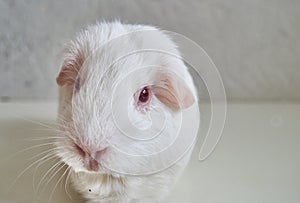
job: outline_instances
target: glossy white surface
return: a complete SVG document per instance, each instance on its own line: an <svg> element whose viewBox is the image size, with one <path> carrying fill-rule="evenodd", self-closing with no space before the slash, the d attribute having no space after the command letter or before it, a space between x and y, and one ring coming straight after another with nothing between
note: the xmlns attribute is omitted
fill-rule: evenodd
<svg viewBox="0 0 300 203"><path fill-rule="evenodd" d="M198 144L188 167L175 189L165 203L202 203L254 203L280 203L284 202L293 203L300 203L300 129L300 104L261 104L249 103L247 104L228 104L228 114L222 138L213 154L206 160L200 163L197 159L199 148ZM42 182L40 190L34 194L33 181L36 187L49 167L51 167L51 161L40 166L36 171L34 166L19 177L14 186L10 187L17 175L36 159L30 159L47 147L34 148L30 150L16 154L16 152L42 142L29 139L33 137L46 137L54 134L36 122L40 122L48 124L54 121L56 113L56 103L22 103L0 104L0 203L45 203L49 202L62 203L72 202L77 203L84 201L71 190L72 201L65 193L64 184L59 184L50 199L53 188L62 173L56 176L47 184L48 178ZM35 172L35 180L32 179Z"/></svg>

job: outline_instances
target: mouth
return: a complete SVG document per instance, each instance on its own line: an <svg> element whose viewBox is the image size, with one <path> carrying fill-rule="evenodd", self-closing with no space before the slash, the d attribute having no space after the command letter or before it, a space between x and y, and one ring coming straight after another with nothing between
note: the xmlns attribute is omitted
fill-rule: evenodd
<svg viewBox="0 0 300 203"><path fill-rule="evenodd" d="M124 175L120 174L110 170L103 167L99 164L99 169L96 171L89 170L84 167L72 167L72 168L74 172L74 173L79 174L88 174L92 175L107 176L115 178L124 178Z"/></svg>

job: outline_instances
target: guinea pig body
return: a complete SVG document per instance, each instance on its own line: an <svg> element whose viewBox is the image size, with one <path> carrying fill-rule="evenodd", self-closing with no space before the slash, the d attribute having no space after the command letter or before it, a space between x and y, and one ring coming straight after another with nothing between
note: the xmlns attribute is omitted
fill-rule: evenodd
<svg viewBox="0 0 300 203"><path fill-rule="evenodd" d="M128 25L115 22L113 23L103 23L91 26L81 33L66 46L63 65L57 79L59 87L59 97L58 122L61 133L56 142L57 154L71 169L71 179L75 188L91 203L106 202L113 203L124 202L161 202L172 188L189 160L194 143L184 143L185 139L179 143L174 142L182 128L181 123L183 118L181 112L193 106L197 106L197 100L196 89L189 73L181 58L176 46L165 33L153 27L138 25ZM184 151L181 146L189 146Z"/></svg>

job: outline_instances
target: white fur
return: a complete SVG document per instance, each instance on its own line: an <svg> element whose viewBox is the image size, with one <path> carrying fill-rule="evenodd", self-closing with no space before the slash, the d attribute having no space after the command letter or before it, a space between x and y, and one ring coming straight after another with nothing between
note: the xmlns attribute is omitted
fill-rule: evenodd
<svg viewBox="0 0 300 203"><path fill-rule="evenodd" d="M79 91L73 95L67 87L60 87L59 124L63 133L56 143L58 148L57 155L72 168L72 181L76 189L86 197L89 202L109 202L113 203L120 202L139 202L143 203L152 202L161 202L175 183L189 160L191 149L186 153L184 157L166 169L148 175L132 174L124 174L121 170L143 173L149 167L156 169L157 165L148 158L142 156L127 160L125 155L121 156L117 149L132 154L145 154L159 151L176 136L179 114L170 109L160 102L157 98L153 97L150 106L150 112L157 112L156 119L162 119L165 125L163 135L148 143L136 143L124 138L118 127L131 132L126 122L132 122L134 126L145 130L155 122L148 117L152 116L138 111L134 108L132 97L137 90L146 85L154 84L158 68L148 66L161 66L159 69L170 68L183 79L191 90L197 102L196 90L190 75L181 60L159 52L151 52L133 53L123 59L119 59L115 64L111 65L115 59L140 49L154 49L175 54L180 56L175 45L165 33L153 27L140 25L125 25L118 22L112 23L103 23L88 27L85 31L81 32L68 46L65 56L65 61L72 59L76 54L80 54L84 61L79 74L82 80L82 85ZM116 171L101 166L98 172L89 172L83 166L81 158L74 149L72 143L78 141L87 146L99 148L108 147L107 152L97 161L103 166L112 166ZM173 159L171 152L157 161L162 162ZM156 122L155 126L147 132L149 134L154 133L155 127L159 128L160 122ZM150 32L138 32L146 29ZM116 113L118 118L113 118ZM115 112L112 112L111 104ZM141 134L147 138L147 134ZM120 126L115 125L119 122Z"/></svg>

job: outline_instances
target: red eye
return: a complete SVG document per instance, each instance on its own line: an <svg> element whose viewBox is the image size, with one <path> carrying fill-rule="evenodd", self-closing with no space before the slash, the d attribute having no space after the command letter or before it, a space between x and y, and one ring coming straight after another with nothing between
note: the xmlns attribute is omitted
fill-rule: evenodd
<svg viewBox="0 0 300 203"><path fill-rule="evenodd" d="M150 91L148 87L144 87L141 91L139 97L139 102L144 103L145 103L149 100L150 96Z"/></svg>

